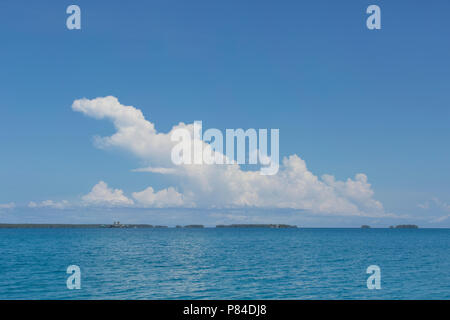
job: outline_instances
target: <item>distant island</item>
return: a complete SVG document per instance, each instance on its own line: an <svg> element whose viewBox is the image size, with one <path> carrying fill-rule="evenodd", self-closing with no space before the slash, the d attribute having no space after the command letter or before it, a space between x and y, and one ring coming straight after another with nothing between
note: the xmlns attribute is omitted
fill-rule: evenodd
<svg viewBox="0 0 450 320"><path fill-rule="evenodd" d="M99 228L103 226L99 224L0 224L0 228Z"/></svg>
<svg viewBox="0 0 450 320"><path fill-rule="evenodd" d="M416 225L410 224L407 224L403 225L398 225L394 228L399 229L418 229L418 226ZM390 227L393 228L393 226Z"/></svg>
<svg viewBox="0 0 450 320"><path fill-rule="evenodd" d="M230 225L216 225L216 228L273 228L277 229L282 228L297 228L297 226L282 224L232 224Z"/></svg>
<svg viewBox="0 0 450 320"><path fill-rule="evenodd" d="M116 220L113 224L0 224L0 228L47 228L97 228L120 229L130 228L134 229L141 228L170 228L167 226L161 225L139 224L123 224ZM217 225L216 228L267 228L278 229L293 228L297 228L297 226L284 224L232 224L230 225ZM192 224L190 225L186 225L184 226L178 225L174 228L193 229L202 229L206 226L199 224Z"/></svg>
<svg viewBox="0 0 450 320"><path fill-rule="evenodd" d="M32 228L46 228L50 229L55 228L68 228L72 229L79 228L92 228L123 229L160 229L169 228L168 226L162 225L138 224L123 224L118 221L116 221L111 224L33 224L31 223L15 224L0 223L0 229L17 228L31 229ZM224 225L220 224L215 226L215 228L259 228L282 229L299 228L295 225L281 224L236 224ZM206 228L204 225L198 224L183 225L176 225L175 228L190 229L201 229ZM401 224L403 225L389 226L389 229L418 229L419 227L413 224ZM362 225L360 229L370 229L370 225Z"/></svg>
<svg viewBox="0 0 450 320"><path fill-rule="evenodd" d="M417 225L407 224L404 225L390 226L388 227L391 229L417 229L418 227ZM363 225L362 224L361 229L369 229L372 228L368 225Z"/></svg>

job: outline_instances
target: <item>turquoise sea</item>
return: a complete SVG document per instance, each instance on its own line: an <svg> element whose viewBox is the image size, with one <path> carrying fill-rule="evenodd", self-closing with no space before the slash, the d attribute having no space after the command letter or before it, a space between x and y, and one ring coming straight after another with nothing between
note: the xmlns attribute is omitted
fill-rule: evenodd
<svg viewBox="0 0 450 320"><path fill-rule="evenodd" d="M450 229L261 229L170 229L0 229L0 299L450 299ZM66 285L67 275L66 270L69 265L78 265L81 270L81 290L69 290ZM369 290L365 282L369 276L366 272L368 265L378 265L381 269L381 290Z"/></svg>

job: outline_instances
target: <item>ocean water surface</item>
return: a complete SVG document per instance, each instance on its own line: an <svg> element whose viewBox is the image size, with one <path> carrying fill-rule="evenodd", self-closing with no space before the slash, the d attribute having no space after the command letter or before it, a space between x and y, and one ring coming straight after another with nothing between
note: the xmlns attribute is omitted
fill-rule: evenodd
<svg viewBox="0 0 450 320"><path fill-rule="evenodd" d="M174 229L0 229L0 299L450 299L450 229L273 229ZM368 276L365 271L369 265L378 265L381 269L381 290L368 290L366 283ZM68 290L66 284L68 276L66 270L69 265L78 265L81 270L81 290Z"/></svg>

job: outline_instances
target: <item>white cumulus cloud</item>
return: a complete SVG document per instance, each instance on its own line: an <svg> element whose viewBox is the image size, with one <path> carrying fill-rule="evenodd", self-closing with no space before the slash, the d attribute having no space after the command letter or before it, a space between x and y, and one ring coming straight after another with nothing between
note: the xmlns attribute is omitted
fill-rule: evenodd
<svg viewBox="0 0 450 320"><path fill-rule="evenodd" d="M183 206L187 207L191 206L184 200L184 196L178 192L172 187L155 192L152 187L148 187L148 188L140 192L135 192L132 194L134 199L135 199L142 205L148 207L164 208L167 207L179 207Z"/></svg>
<svg viewBox="0 0 450 320"><path fill-rule="evenodd" d="M178 182L176 186L155 192L151 185L145 190L131 194L139 206L166 207L178 206L212 208L239 208L243 207L262 208L288 208L328 214L381 216L385 215L382 204L374 198L374 193L366 175L360 173L344 181L338 181L332 175L316 176L307 167L305 161L295 154L284 158L277 175L261 175L259 171L245 171L238 164L220 165L174 165L171 160L171 151L174 144L170 139L172 131L181 127L193 131L193 125L181 123L175 126L167 133L157 132L154 124L146 120L142 112L134 107L122 105L117 98L109 96L103 98L75 100L72 106L73 110L97 119L109 119L114 125L117 131L109 137L96 137L96 146L100 148L119 148L131 153L147 163L148 167L134 171L150 172L175 176ZM126 197L121 190L110 190L104 182L100 182L83 200L89 203L113 203L131 206L135 202Z"/></svg>
<svg viewBox="0 0 450 320"><path fill-rule="evenodd" d="M134 201L125 196L122 190L109 188L105 182L101 181L93 187L90 193L82 197L83 202L88 205L113 207L130 206L134 205Z"/></svg>

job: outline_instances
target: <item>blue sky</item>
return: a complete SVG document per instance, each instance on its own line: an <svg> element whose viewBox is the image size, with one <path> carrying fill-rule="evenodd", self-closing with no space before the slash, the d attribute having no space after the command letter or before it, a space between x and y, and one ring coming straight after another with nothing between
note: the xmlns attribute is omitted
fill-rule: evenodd
<svg viewBox="0 0 450 320"><path fill-rule="evenodd" d="M404 221L433 226L450 227L450 172L449 129L450 109L450 51L448 15L450 8L448 1L435 1L432 6L424 1L234 1L138 1L128 4L122 1L3 1L0 5L0 65L0 146L1 150L0 187L0 222L53 222L96 221L109 222L116 217L126 221L171 223L176 218L183 221L206 219L209 223L235 221L224 217L217 220L191 209L178 209L188 212L179 218L175 209L99 208L30 208L28 203L49 200L76 203L101 180L128 196L151 185L156 190L177 186L177 180L156 174L132 172L148 163L123 149L100 150L93 145L93 136L109 136L116 132L111 122L84 116L70 108L76 99L114 96L124 105L136 107L162 132L167 132L179 122L191 123L200 119L207 128L280 128L280 156L299 155L314 175L332 174L340 182L361 173L367 175L375 199L383 203L384 211L397 217L370 217L368 222L381 225ZM357 216L329 217L323 212L319 215L289 211L269 218L312 226L357 225L366 220ZM365 27L366 9L369 4L379 4L382 14L382 30L370 31ZM66 30L66 7L71 4L80 5L82 12L82 30ZM239 208L239 216L263 217L268 214L263 210ZM227 210L222 209L223 216L231 216ZM16 208L5 208L13 202Z"/></svg>

